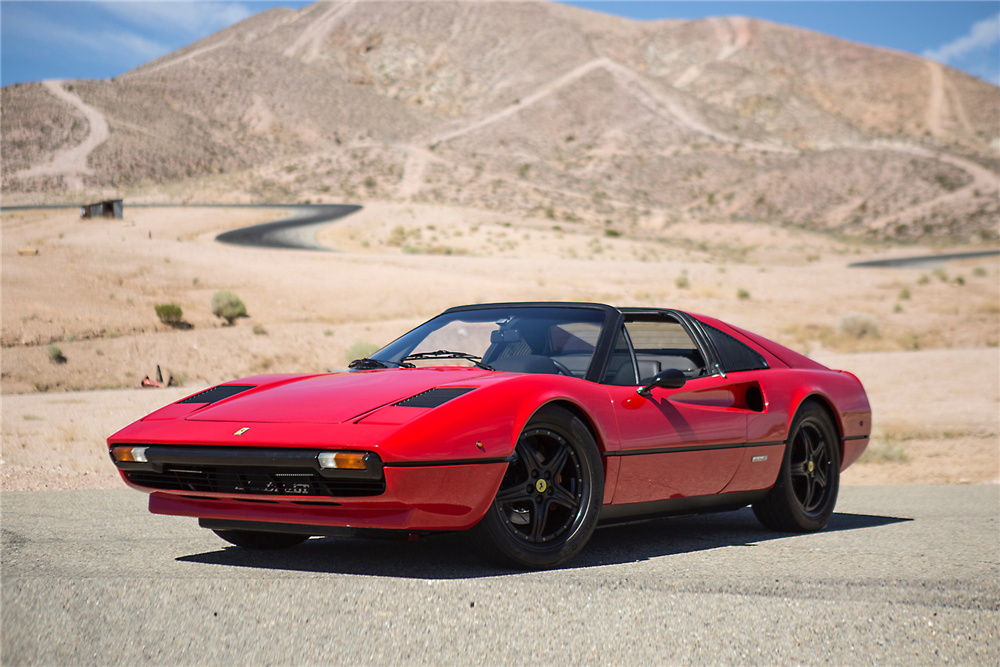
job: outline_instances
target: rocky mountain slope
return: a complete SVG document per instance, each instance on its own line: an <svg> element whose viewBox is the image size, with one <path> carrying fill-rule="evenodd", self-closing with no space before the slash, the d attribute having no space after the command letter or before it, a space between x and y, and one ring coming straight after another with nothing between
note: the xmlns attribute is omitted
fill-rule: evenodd
<svg viewBox="0 0 1000 667"><path fill-rule="evenodd" d="M1000 223L1000 88L912 55L862 46L804 30L738 17L685 21L636 22L551 3L323 3L297 11L275 8L112 80L65 82L64 87L107 119L108 138L88 154L88 174L40 175L38 168L85 139L83 112L34 83L2 90L2 188L5 204L79 199L70 187L79 182L94 193L115 193L150 201L361 201L374 199L438 203L487 208L644 234L689 221L761 221L881 239L996 242Z"/></svg>

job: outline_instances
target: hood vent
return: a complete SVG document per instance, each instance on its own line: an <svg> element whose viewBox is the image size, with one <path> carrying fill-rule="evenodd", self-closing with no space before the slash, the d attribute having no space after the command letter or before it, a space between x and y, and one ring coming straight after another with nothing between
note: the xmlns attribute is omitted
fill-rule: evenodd
<svg viewBox="0 0 1000 667"><path fill-rule="evenodd" d="M460 396L473 390L473 388L434 388L395 404L397 406L405 407L428 408L436 408L444 403Z"/></svg>
<svg viewBox="0 0 1000 667"><path fill-rule="evenodd" d="M247 390L255 388L253 385L220 385L201 392L179 402L183 404L209 404L220 401Z"/></svg>

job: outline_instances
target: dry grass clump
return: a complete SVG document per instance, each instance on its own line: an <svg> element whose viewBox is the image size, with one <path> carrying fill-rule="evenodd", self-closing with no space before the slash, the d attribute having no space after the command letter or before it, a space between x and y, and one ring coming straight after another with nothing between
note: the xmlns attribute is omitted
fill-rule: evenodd
<svg viewBox="0 0 1000 667"><path fill-rule="evenodd" d="M859 340L866 338L880 338L880 331L878 323L874 316L868 314L852 312L847 314L840 319L838 326L840 332Z"/></svg>
<svg viewBox="0 0 1000 667"><path fill-rule="evenodd" d="M175 326L183 321L183 311L181 307L174 303L168 303L166 304L158 304L154 306L155 313L161 322L169 326Z"/></svg>
<svg viewBox="0 0 1000 667"><path fill-rule="evenodd" d="M67 358L63 354L62 350L54 344L50 344L46 350L49 360L57 364L64 364L67 362Z"/></svg>
<svg viewBox="0 0 1000 667"><path fill-rule="evenodd" d="M227 324L231 326L237 318L248 316L245 304L233 292L224 290L214 293L211 300L211 305L212 313L218 317L226 320Z"/></svg>

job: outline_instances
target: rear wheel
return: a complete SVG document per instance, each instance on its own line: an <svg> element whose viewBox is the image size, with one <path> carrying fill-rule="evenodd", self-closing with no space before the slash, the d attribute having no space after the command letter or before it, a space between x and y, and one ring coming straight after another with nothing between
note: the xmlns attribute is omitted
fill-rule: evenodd
<svg viewBox="0 0 1000 667"><path fill-rule="evenodd" d="M821 530L826 525L833 513L839 489L840 460L837 433L827 412L814 402L808 402L801 407L793 422L777 482L764 499L753 505L753 511L762 524L771 529L787 532L809 532Z"/></svg>
<svg viewBox="0 0 1000 667"><path fill-rule="evenodd" d="M514 455L493 503L482 520L468 533L473 545L489 559L505 567L540 569L555 567L567 561L579 552L590 538L596 525L603 498L603 471L594 437L580 419L567 410L553 406L542 408L526 425L517 443Z"/></svg>
<svg viewBox="0 0 1000 667"><path fill-rule="evenodd" d="M289 548L297 545L308 539L309 535L238 530L213 530L214 533L227 542L245 548L261 550L271 550Z"/></svg>

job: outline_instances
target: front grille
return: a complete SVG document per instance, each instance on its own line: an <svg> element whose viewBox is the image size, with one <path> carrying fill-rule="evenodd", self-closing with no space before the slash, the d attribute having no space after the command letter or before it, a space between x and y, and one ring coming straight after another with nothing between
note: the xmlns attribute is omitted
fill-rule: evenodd
<svg viewBox="0 0 1000 667"><path fill-rule="evenodd" d="M163 473L141 470L125 471L126 478L134 484L151 489L242 494L307 496L372 496L385 493L385 479L331 479L322 477L315 469L282 468L277 472L259 467L245 466L217 466L163 465Z"/></svg>

